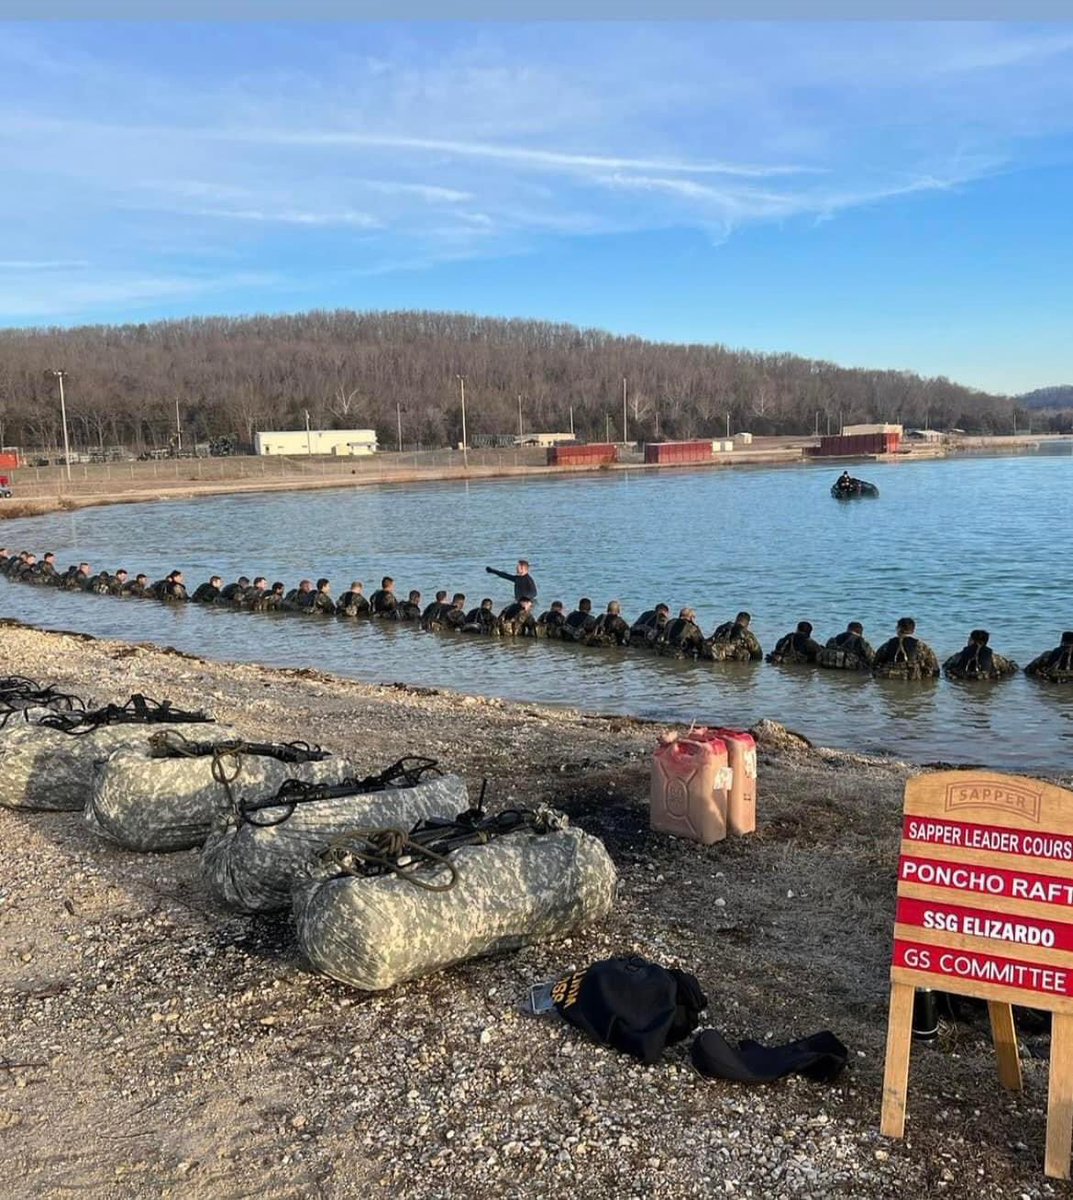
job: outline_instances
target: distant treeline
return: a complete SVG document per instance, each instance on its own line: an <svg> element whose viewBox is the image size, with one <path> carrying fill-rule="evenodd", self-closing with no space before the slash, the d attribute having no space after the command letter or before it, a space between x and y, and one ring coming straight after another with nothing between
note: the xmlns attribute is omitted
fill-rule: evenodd
<svg viewBox="0 0 1073 1200"><path fill-rule="evenodd" d="M375 428L387 448L396 444L400 415L404 444L436 447L461 441L460 374L466 381L468 434L514 432L521 421L525 430L564 431L573 426L583 440L621 439L625 377L630 439L714 437L740 429L762 435L837 432L840 422L888 421L1000 434L1027 423L1015 400L970 390L941 377L928 380L908 372L850 369L786 354L761 354L713 345L666 344L532 320L503 320L448 313L318 311L294 316L187 319L135 325L0 331L0 444L55 447L61 441L56 382L45 371L64 368L71 435L76 449L123 444L138 449L166 446L174 433L178 400L185 443L233 434L247 444L258 429L303 428L307 410L314 428Z"/></svg>
<svg viewBox="0 0 1073 1200"><path fill-rule="evenodd" d="M1073 384L1043 388L1017 396L1017 403L1027 409L1069 413L1073 408Z"/></svg>

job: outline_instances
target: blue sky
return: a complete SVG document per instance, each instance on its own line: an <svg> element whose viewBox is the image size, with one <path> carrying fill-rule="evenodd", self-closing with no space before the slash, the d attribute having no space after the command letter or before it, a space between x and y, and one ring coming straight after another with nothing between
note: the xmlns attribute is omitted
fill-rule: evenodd
<svg viewBox="0 0 1073 1200"><path fill-rule="evenodd" d="M1073 380L1073 26L971 23L399 24L0 24L0 324L10 326L146 320L191 314L301 311L312 307L429 308L547 318L667 340L707 342L948 376L977 387L1012 392Z"/></svg>

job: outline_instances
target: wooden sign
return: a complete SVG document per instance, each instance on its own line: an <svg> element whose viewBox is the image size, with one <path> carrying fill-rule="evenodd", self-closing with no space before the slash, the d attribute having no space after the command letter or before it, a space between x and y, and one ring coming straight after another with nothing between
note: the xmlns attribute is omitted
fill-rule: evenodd
<svg viewBox="0 0 1073 1200"><path fill-rule="evenodd" d="M1032 779L989 773L953 771L920 776L907 783L900 855L881 1132L897 1139L904 1133L914 990L925 987L987 1001L1001 1084L1019 1091L1022 1079L1011 1005L1018 1004L1052 1012L1052 1026L1045 1171L1051 1177L1069 1178L1073 1115L1073 792Z"/></svg>

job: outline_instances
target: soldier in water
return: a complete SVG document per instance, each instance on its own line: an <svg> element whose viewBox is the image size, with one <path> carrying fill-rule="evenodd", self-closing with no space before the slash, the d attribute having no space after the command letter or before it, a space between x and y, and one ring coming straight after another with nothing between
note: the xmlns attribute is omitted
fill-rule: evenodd
<svg viewBox="0 0 1073 1200"><path fill-rule="evenodd" d="M533 603L531 599L524 597L506 606L500 614L499 619L500 632L503 636L520 637L536 637L536 621L532 612Z"/></svg>
<svg viewBox="0 0 1073 1200"><path fill-rule="evenodd" d="M621 605L619 601L613 600L608 604L606 612L598 618L595 628L586 640L586 644L597 646L626 646L630 639L630 625L621 617Z"/></svg>
<svg viewBox="0 0 1073 1200"><path fill-rule="evenodd" d="M319 578L308 607L310 612L322 615L334 615L336 611L336 604L331 595L331 588L330 581L326 578Z"/></svg>
<svg viewBox="0 0 1073 1200"><path fill-rule="evenodd" d="M705 643L703 656L714 661L760 661L764 657L759 641L750 630L751 616L747 611L740 611L732 622L726 622L717 627L710 638Z"/></svg>
<svg viewBox="0 0 1073 1200"><path fill-rule="evenodd" d="M934 651L925 643L915 637L915 620L904 616L897 621L896 635L883 644L876 652L873 664L873 675L878 678L892 678L908 680L921 680L939 677L941 671L939 661Z"/></svg>
<svg viewBox="0 0 1073 1200"><path fill-rule="evenodd" d="M582 641L592 633L596 626L596 619L591 612L592 604L591 599L584 597L579 599L577 609L569 615L560 629L560 639L566 641Z"/></svg>
<svg viewBox="0 0 1073 1200"><path fill-rule="evenodd" d="M441 589L436 592L434 601L427 605L421 615L421 628L427 630L439 630L443 628L443 617L450 607L447 601L447 590Z"/></svg>
<svg viewBox="0 0 1073 1200"><path fill-rule="evenodd" d="M222 577L214 574L210 580L199 585L191 597L191 602L208 604L214 602L221 595Z"/></svg>
<svg viewBox="0 0 1073 1200"><path fill-rule="evenodd" d="M394 591L395 582L393 578L386 576L382 578L380 588L374 591L369 601L373 616L395 618L398 601Z"/></svg>
<svg viewBox="0 0 1073 1200"><path fill-rule="evenodd" d="M537 621L537 635L552 639L559 639L562 628L566 621L565 607L561 600L552 601L550 608L541 614Z"/></svg>
<svg viewBox="0 0 1073 1200"><path fill-rule="evenodd" d="M697 623L696 612L692 607L686 606L680 610L678 618L668 621L658 645L659 653L664 656L678 658L697 658L701 653L705 643L702 631Z"/></svg>
<svg viewBox="0 0 1073 1200"><path fill-rule="evenodd" d="M1025 668L1025 674L1056 683L1073 683L1073 631L1062 632L1060 645L1052 650L1043 653L1029 663Z"/></svg>
<svg viewBox="0 0 1073 1200"><path fill-rule="evenodd" d="M398 606L398 619L402 621L420 621L422 615L421 602L421 592L415 589L410 591L407 600L401 602Z"/></svg>
<svg viewBox="0 0 1073 1200"><path fill-rule="evenodd" d="M819 643L812 638L813 626L809 621L800 621L794 632L784 635L776 644L774 649L767 657L766 661L772 664L815 664L823 648Z"/></svg>
<svg viewBox="0 0 1073 1200"><path fill-rule="evenodd" d="M993 652L989 645L989 634L987 630L977 629L970 632L968 643L961 652L948 658L943 665L943 672L949 678L963 680L995 680L1015 674L1019 668L1015 662Z"/></svg>
<svg viewBox="0 0 1073 1200"><path fill-rule="evenodd" d="M453 596L451 605L442 616L443 625L447 628L458 631L465 625L467 613L465 609L466 595L462 593L457 593Z"/></svg>
<svg viewBox="0 0 1073 1200"><path fill-rule="evenodd" d="M348 591L341 595L336 605L337 614L351 617L368 616L372 612L368 599L364 596L363 585L362 581L352 581Z"/></svg>
<svg viewBox="0 0 1073 1200"><path fill-rule="evenodd" d="M479 607L466 615L465 622L461 627L461 632L490 635L499 633L498 619L494 611L492 598L483 598Z"/></svg>
<svg viewBox="0 0 1073 1200"><path fill-rule="evenodd" d="M631 628L631 634L629 643L631 647L654 648L662 638L666 625L670 618L670 607L665 603L658 603L654 609L643 612Z"/></svg>
<svg viewBox="0 0 1073 1200"><path fill-rule="evenodd" d="M863 624L852 620L845 631L829 639L817 658L818 665L825 668L861 671L870 671L875 657L874 650L864 637Z"/></svg>

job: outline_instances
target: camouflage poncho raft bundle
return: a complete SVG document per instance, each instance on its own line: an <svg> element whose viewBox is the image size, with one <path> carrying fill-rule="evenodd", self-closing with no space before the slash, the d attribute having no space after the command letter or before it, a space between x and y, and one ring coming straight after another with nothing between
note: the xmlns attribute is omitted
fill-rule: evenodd
<svg viewBox="0 0 1073 1200"><path fill-rule="evenodd" d="M430 821L407 836L392 830L360 833L333 846L299 876L292 895L299 944L311 964L331 977L364 990L380 990L466 960L521 948L531 943L565 937L580 925L607 917L613 904L617 875L607 851L598 839L567 825L566 818L550 809L508 811L488 818L477 810L443 826Z"/></svg>
<svg viewBox="0 0 1073 1200"><path fill-rule="evenodd" d="M84 711L34 711L26 721L6 727L0 737L0 806L35 810L81 810L92 795L94 765L122 747L145 747L152 733L171 728L212 725L212 718L203 713L191 713L135 695L125 704Z"/></svg>
<svg viewBox="0 0 1073 1200"><path fill-rule="evenodd" d="M290 903L291 889L298 871L338 838L356 829L394 827L407 830L429 817L449 820L467 804L466 785L457 775L441 775L430 759L403 759L371 778L342 780L334 786L300 784L290 780L256 804L239 804L219 809L202 855L203 870L213 894L231 907L252 913L285 909Z"/></svg>
<svg viewBox="0 0 1073 1200"><path fill-rule="evenodd" d="M274 793L288 778L312 783L336 783L354 773L353 763L305 743L272 744L241 741L227 731L213 729L212 736L197 740L175 729L157 731L139 745L122 747L95 768L92 795L85 809L85 820L93 831L128 849L140 851L173 851L201 846L208 835L214 814L248 798L256 799Z"/></svg>

